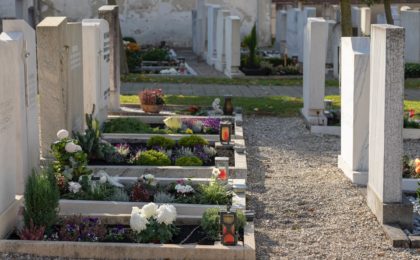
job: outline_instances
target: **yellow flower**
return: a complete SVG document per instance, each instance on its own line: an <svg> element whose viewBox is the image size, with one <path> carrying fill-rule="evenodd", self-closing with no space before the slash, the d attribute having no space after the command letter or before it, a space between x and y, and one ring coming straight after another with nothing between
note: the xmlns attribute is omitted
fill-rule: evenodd
<svg viewBox="0 0 420 260"><path fill-rule="evenodd" d="M185 132L187 133L185 134L193 134L193 131L192 130L188 128L188 130L187 128Z"/></svg>

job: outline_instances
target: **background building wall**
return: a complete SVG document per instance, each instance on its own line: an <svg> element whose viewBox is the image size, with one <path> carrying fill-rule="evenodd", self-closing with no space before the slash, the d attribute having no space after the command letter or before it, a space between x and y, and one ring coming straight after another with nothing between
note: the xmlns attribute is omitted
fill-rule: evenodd
<svg viewBox="0 0 420 260"><path fill-rule="evenodd" d="M170 45L176 47L192 47L192 21L191 12L195 7L195 0L117 0L120 10L120 19L123 36L129 36L134 38L141 44L158 44L162 41L166 41ZM97 17L97 11L99 7L106 4L107 0L40 0L40 12L41 18L49 16L67 16L70 21L79 21L86 18L93 18ZM241 36L248 34L256 20L257 0L208 0L207 2L213 4L219 4L223 8L230 9L233 15L238 15L241 19Z"/></svg>

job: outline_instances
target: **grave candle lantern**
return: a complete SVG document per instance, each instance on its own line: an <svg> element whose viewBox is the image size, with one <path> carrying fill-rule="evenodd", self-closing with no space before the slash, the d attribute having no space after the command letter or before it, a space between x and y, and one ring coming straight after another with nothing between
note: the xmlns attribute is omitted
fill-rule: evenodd
<svg viewBox="0 0 420 260"><path fill-rule="evenodd" d="M235 246L237 243L237 237L235 227L236 218L236 214L235 212L225 211L221 211L220 221L221 223L222 239L222 244L224 245L231 246Z"/></svg>
<svg viewBox="0 0 420 260"><path fill-rule="evenodd" d="M228 121L225 121L220 123L220 140L221 144L225 145L229 145L231 141L232 129L232 123Z"/></svg>
<svg viewBox="0 0 420 260"><path fill-rule="evenodd" d="M216 157L215 160L215 166L219 171L219 175L217 176L219 180L227 183L227 182L229 178L229 158L227 157Z"/></svg>

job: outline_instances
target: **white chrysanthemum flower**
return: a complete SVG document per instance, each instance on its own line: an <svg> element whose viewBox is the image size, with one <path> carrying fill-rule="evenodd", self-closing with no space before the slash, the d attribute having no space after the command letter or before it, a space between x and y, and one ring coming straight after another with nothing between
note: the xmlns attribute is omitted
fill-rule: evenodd
<svg viewBox="0 0 420 260"><path fill-rule="evenodd" d="M213 168L212 175L217 178L219 176L220 172L221 171L217 168Z"/></svg>
<svg viewBox="0 0 420 260"><path fill-rule="evenodd" d="M166 204L162 204L157 211L158 214L156 220L159 224L165 223L163 224L169 225L173 224L173 223L176 219L177 215L176 208L172 205Z"/></svg>
<svg viewBox="0 0 420 260"><path fill-rule="evenodd" d="M178 194L179 193L190 193L194 192L194 189L189 185L185 185L177 184L175 187L175 188Z"/></svg>
<svg viewBox="0 0 420 260"><path fill-rule="evenodd" d="M140 232L146 229L149 222L148 221L145 217L140 214L140 211L138 207L133 207L130 219L130 228L137 232Z"/></svg>
<svg viewBox="0 0 420 260"><path fill-rule="evenodd" d="M70 182L68 183L69 187L68 187L70 192L74 193L78 193L80 191L81 187L81 185L77 182Z"/></svg>
<svg viewBox="0 0 420 260"><path fill-rule="evenodd" d="M105 184L107 181L107 177L105 176L101 176L99 180L99 181L101 184Z"/></svg>
<svg viewBox="0 0 420 260"><path fill-rule="evenodd" d="M61 140L65 138L68 138L69 136L69 132L67 130L63 129L62 129L58 131L57 134L58 139Z"/></svg>
<svg viewBox="0 0 420 260"><path fill-rule="evenodd" d="M78 148L77 149L77 145L72 142L70 142L66 144L65 147L66 152L70 153L74 153L76 152Z"/></svg>
<svg viewBox="0 0 420 260"><path fill-rule="evenodd" d="M82 147L80 145L76 145L76 152L82 151Z"/></svg>
<svg viewBox="0 0 420 260"><path fill-rule="evenodd" d="M158 207L155 203L149 203L144 206L143 206L141 210L141 214L146 218L148 219L148 218L156 216Z"/></svg>
<svg viewBox="0 0 420 260"><path fill-rule="evenodd" d="M144 174L144 178L149 181L150 180L154 180L155 179L154 175L150 174L146 174L145 176Z"/></svg>

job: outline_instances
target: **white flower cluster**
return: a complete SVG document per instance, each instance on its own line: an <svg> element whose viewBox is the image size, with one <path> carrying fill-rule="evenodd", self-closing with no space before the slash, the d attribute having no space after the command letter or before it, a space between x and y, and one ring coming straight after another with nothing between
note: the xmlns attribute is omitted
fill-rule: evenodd
<svg viewBox="0 0 420 260"><path fill-rule="evenodd" d="M65 148L66 152L70 153L74 153L77 152L82 151L82 150L81 146L77 145L72 141L69 141L65 146ZM57 132L57 138L60 140L62 140L69 137L69 133L67 130L63 129L62 129Z"/></svg>
<svg viewBox="0 0 420 260"><path fill-rule="evenodd" d="M132 211L130 221L130 228L137 232L140 232L146 229L147 228L147 224L149 223L146 217L145 217L140 213L140 209L137 207L132 207Z"/></svg>
<svg viewBox="0 0 420 260"><path fill-rule="evenodd" d="M155 176L151 174L145 174L147 175L142 175L139 177L139 181L143 181L142 182L147 184L149 185L156 186L157 184L157 182L155 180Z"/></svg>
<svg viewBox="0 0 420 260"><path fill-rule="evenodd" d="M69 187L68 186L69 191L75 194L79 192L81 188L81 187L80 183L76 182L70 182L68 183Z"/></svg>
<svg viewBox="0 0 420 260"><path fill-rule="evenodd" d="M81 146L77 145L72 142L70 142L66 144L65 147L66 152L70 153L74 153L77 152L82 151L82 150Z"/></svg>
<svg viewBox="0 0 420 260"><path fill-rule="evenodd" d="M177 192L178 193L187 194L185 193L190 193L194 192L194 190L192 186L188 185L177 184L175 187L175 189Z"/></svg>
<svg viewBox="0 0 420 260"><path fill-rule="evenodd" d="M58 131L57 134L58 139L61 140L65 138L68 138L69 136L69 132L67 130L63 129L62 129Z"/></svg>
<svg viewBox="0 0 420 260"><path fill-rule="evenodd" d="M219 177L220 171L218 168L213 168L212 174L214 178L218 178Z"/></svg>
<svg viewBox="0 0 420 260"><path fill-rule="evenodd" d="M142 210L137 207L133 207L130 220L130 228L137 232L141 232L147 229L147 224L149 224L149 219L154 218L159 224L163 224L170 225L176 220L177 215L176 208L172 205L164 204L159 207L154 203L150 203L143 206Z"/></svg>

